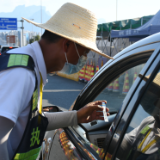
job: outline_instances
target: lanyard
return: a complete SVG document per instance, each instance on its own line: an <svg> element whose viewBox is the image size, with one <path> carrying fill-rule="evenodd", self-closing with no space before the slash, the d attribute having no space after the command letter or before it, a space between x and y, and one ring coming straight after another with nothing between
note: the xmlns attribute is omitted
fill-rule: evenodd
<svg viewBox="0 0 160 160"><path fill-rule="evenodd" d="M152 140L149 144L146 145L144 148L142 149L142 146L145 141L151 132L151 130L147 134L143 140L138 147L138 149L142 151L142 153L145 153L151 146L157 142L157 139ZM141 149L142 149L142 150Z"/></svg>

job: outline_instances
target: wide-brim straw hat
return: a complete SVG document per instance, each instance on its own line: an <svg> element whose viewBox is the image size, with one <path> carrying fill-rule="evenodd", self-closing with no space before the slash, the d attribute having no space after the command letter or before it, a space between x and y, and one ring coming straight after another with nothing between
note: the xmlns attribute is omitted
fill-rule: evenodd
<svg viewBox="0 0 160 160"><path fill-rule="evenodd" d="M51 32L60 36L66 38L95 52L102 56L112 59L114 59L113 58L105 54L98 49L96 45L97 22L97 19L94 14L90 11L84 8L79 6L72 3L65 3L47 22L42 24L38 23L32 21L22 17L26 21Z"/></svg>

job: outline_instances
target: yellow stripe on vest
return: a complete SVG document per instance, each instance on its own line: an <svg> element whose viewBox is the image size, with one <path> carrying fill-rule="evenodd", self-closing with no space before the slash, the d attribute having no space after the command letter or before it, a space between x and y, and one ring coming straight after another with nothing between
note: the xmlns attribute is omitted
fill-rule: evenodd
<svg viewBox="0 0 160 160"><path fill-rule="evenodd" d="M40 84L40 103L39 108L39 112L42 116L42 104L43 90L43 82L42 77L40 72L41 81Z"/></svg>
<svg viewBox="0 0 160 160"><path fill-rule="evenodd" d="M151 132L151 130L150 130L143 140L138 147L139 151L140 149L142 153L145 153L152 145L156 143L158 139L156 139L158 138L154 139L142 149L142 146L145 141Z"/></svg>

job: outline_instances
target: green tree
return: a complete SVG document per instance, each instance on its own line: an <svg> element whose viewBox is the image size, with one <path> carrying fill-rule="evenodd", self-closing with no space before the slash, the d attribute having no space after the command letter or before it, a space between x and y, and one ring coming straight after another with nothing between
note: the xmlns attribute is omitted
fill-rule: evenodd
<svg viewBox="0 0 160 160"><path fill-rule="evenodd" d="M40 36L38 35L35 36L29 40L29 42L30 44L34 42L35 41L39 41L40 40Z"/></svg>
<svg viewBox="0 0 160 160"><path fill-rule="evenodd" d="M31 38L29 41L30 44L34 42L34 38Z"/></svg>
<svg viewBox="0 0 160 160"><path fill-rule="evenodd" d="M39 41L40 40L40 36L38 35L37 35L34 37L35 41Z"/></svg>

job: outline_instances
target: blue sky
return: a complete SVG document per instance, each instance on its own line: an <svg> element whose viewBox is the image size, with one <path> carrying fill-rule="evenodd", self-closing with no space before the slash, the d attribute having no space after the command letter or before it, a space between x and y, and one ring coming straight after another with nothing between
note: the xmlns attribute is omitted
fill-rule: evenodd
<svg viewBox="0 0 160 160"><path fill-rule="evenodd" d="M13 11L16 6L25 4L26 6L35 5L39 6L42 3L51 14L51 15L55 13L64 3L69 2L75 3L88 9L95 13L98 19L104 19L105 22L109 22L114 21L116 20L116 1L117 3L117 20L129 19L131 18L135 18L147 15L153 15L157 13L160 8L160 0L68 0L70 1L62 0L1 0L1 3L0 8L1 8L0 12L9 12Z"/></svg>

